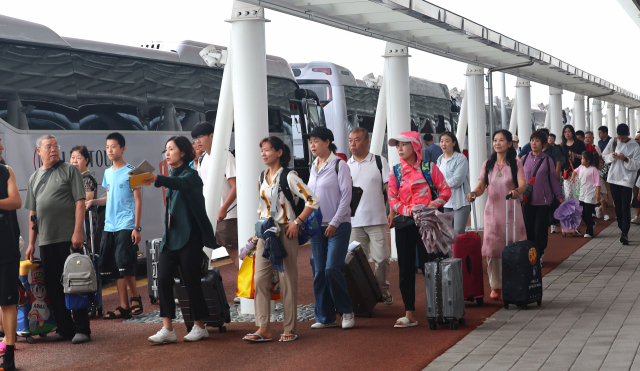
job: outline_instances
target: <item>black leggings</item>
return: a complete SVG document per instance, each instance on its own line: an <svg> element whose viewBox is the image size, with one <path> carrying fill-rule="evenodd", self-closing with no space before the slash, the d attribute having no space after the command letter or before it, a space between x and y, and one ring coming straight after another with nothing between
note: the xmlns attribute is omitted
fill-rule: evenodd
<svg viewBox="0 0 640 371"><path fill-rule="evenodd" d="M398 228L395 235L398 257L400 288L403 301L405 307L405 311L415 311L415 282L416 254L418 261L418 265L424 274L424 263L434 260L436 256L445 257L441 254L429 254L426 250L417 226L411 225L399 230ZM416 252L416 245L417 247L417 255Z"/></svg>
<svg viewBox="0 0 640 371"><path fill-rule="evenodd" d="M525 205L523 208L523 217L527 235L527 240L534 242L539 249L540 253L544 253L548 243L548 218L550 205Z"/></svg>
<svg viewBox="0 0 640 371"><path fill-rule="evenodd" d="M205 319L209 316L208 308L203 293L201 283L200 270L202 259L202 251L203 245L200 230L194 222L189 240L180 250L171 250L164 247L160 255L158 265L158 287L160 306L160 317L175 318L175 301L173 288L175 283L175 277L178 266L180 266L183 282L189 298L189 303L191 311L191 315L194 321Z"/></svg>
<svg viewBox="0 0 640 371"><path fill-rule="evenodd" d="M594 233L593 227L594 229L593 213L595 213L595 209L596 205L587 203L580 201L580 205L583 209L582 214L582 219L586 226L586 233L593 237Z"/></svg>

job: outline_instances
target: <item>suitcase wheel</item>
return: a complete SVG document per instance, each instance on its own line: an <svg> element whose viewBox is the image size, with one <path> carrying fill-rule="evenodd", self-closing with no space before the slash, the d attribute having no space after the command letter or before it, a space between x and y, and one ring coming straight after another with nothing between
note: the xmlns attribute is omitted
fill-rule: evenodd
<svg viewBox="0 0 640 371"><path fill-rule="evenodd" d="M506 301L504 304L504 308L507 309L509 309L509 305Z"/></svg>
<svg viewBox="0 0 640 371"><path fill-rule="evenodd" d="M452 322L450 325L451 330L457 330L459 327L458 323L456 322Z"/></svg>
<svg viewBox="0 0 640 371"><path fill-rule="evenodd" d="M33 344L34 342L34 338L31 336L27 336L26 338L26 342L29 344Z"/></svg>
<svg viewBox="0 0 640 371"><path fill-rule="evenodd" d="M521 307L522 310L527 310L528 308L528 304L526 303L524 303Z"/></svg>
<svg viewBox="0 0 640 371"><path fill-rule="evenodd" d="M466 323L466 319L462 318L461 317L458 321L458 323L460 326L464 326Z"/></svg>
<svg viewBox="0 0 640 371"><path fill-rule="evenodd" d="M367 314L368 319L369 318L373 318L374 316L374 314L375 313L371 312Z"/></svg>
<svg viewBox="0 0 640 371"><path fill-rule="evenodd" d="M541 306L542 302L540 299L538 302L537 300L537 306Z"/></svg>
<svg viewBox="0 0 640 371"><path fill-rule="evenodd" d="M220 326L219 328L218 326L219 333L226 333L227 328L225 327L227 326Z"/></svg>
<svg viewBox="0 0 640 371"><path fill-rule="evenodd" d="M476 299L477 304L479 307L483 307L484 306L484 302L483 298L480 298Z"/></svg>
<svg viewBox="0 0 640 371"><path fill-rule="evenodd" d="M150 300L151 304L158 304L158 299L154 298L155 297L150 297Z"/></svg>
<svg viewBox="0 0 640 371"><path fill-rule="evenodd" d="M437 324L434 320L433 322L429 322L429 329L432 330L437 330Z"/></svg>

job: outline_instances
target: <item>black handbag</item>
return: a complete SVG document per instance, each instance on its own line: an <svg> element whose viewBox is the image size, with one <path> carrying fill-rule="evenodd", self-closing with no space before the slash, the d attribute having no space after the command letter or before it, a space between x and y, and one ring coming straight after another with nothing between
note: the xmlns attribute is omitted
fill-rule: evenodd
<svg viewBox="0 0 640 371"><path fill-rule="evenodd" d="M410 217L402 215L396 215L393 220L394 220L394 225L396 230L401 230L411 226L415 226L415 221L413 217Z"/></svg>

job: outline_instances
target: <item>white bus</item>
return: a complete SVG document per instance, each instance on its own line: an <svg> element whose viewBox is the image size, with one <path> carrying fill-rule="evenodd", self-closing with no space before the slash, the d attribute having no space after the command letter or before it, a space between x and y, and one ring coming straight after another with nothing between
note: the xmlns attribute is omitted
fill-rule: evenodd
<svg viewBox="0 0 640 371"><path fill-rule="evenodd" d="M104 170L111 165L105 153L105 138L110 132L119 131L126 137L126 161L136 166L144 159L167 171L162 153L167 139L175 134L190 137L190 131L196 123L206 120L215 123L223 69L206 65L198 53L209 44L182 42L175 52L119 45L61 37L51 30L41 25L0 15L0 134L5 149L3 158L14 169L21 194L24 201L30 175L42 165L35 151L36 139L43 134L54 134L62 148L61 160L69 160L72 146L86 144L92 156L88 167L101 185ZM306 132L305 115L313 100L306 101L307 94L300 89L287 62L281 58L269 56L267 60L269 130L271 134L280 136L293 148L293 131ZM162 237L163 233L163 191L154 187L143 187L142 240ZM22 236L28 239L28 211L20 210L18 214ZM308 171L309 158L306 151L298 151L301 157L295 159L295 166ZM99 187L98 197L104 196L105 190ZM251 109L251 102L247 102L247 109Z"/></svg>
<svg viewBox="0 0 640 371"><path fill-rule="evenodd" d="M321 104L324 108L324 112L327 127L333 131L338 152L346 157L350 157L348 145L348 134L354 127L363 127L372 132L379 92L377 88L368 86L364 81L356 79L348 69L333 63L325 62L311 62L309 63L292 63L291 67L301 88L312 90L318 95ZM415 77L410 77L411 130L423 133L439 134L445 131L455 131L458 113L457 107L452 100L446 85ZM386 156L387 146L383 146L383 155Z"/></svg>

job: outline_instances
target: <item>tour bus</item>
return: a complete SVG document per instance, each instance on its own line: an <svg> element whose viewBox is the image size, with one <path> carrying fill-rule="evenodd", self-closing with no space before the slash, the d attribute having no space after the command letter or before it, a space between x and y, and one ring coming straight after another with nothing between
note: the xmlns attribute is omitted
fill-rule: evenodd
<svg viewBox="0 0 640 371"><path fill-rule="evenodd" d="M89 168L101 186L105 169L111 165L105 150L105 137L113 131L121 132L126 138L125 160L135 166L147 159L160 172L168 173L163 153L166 140L175 134L190 137L190 132L196 123L206 120L215 123L223 70L219 67L209 67L199 55L200 50L210 45L188 41L179 43L175 51L164 51L157 48L118 45L59 36L45 26L0 15L0 85L0 136L5 149L2 157L14 169L21 196L25 201L29 177L42 165L36 151L36 139L45 133L55 135L61 148L61 160L69 161L71 148L77 145L87 145L91 155ZM281 137L293 148L293 132L300 136L307 131L307 122L320 125L317 106L319 102L315 94L300 89L287 62L279 57L267 56L269 133ZM162 190L151 186L142 188L143 203L141 228L143 241L163 236L164 199ZM28 240L28 211L22 209L18 213L22 237ZM308 170L309 162L308 152L299 151L293 166ZM100 186L96 197L104 197L106 191Z"/></svg>
<svg viewBox="0 0 640 371"><path fill-rule="evenodd" d="M356 79L348 69L333 63L325 62L311 62L309 63L292 63L291 67L300 87L306 89L314 91L318 96L321 104L324 108L324 113L327 127L333 131L338 153L346 158L350 156L348 145L348 134L354 127L363 127L372 132L376 112L379 90L374 84ZM438 134L447 131L455 131L457 120L457 109L452 100L446 85L415 77L410 77L411 130L423 133ZM386 156L387 146L383 146L383 155Z"/></svg>

